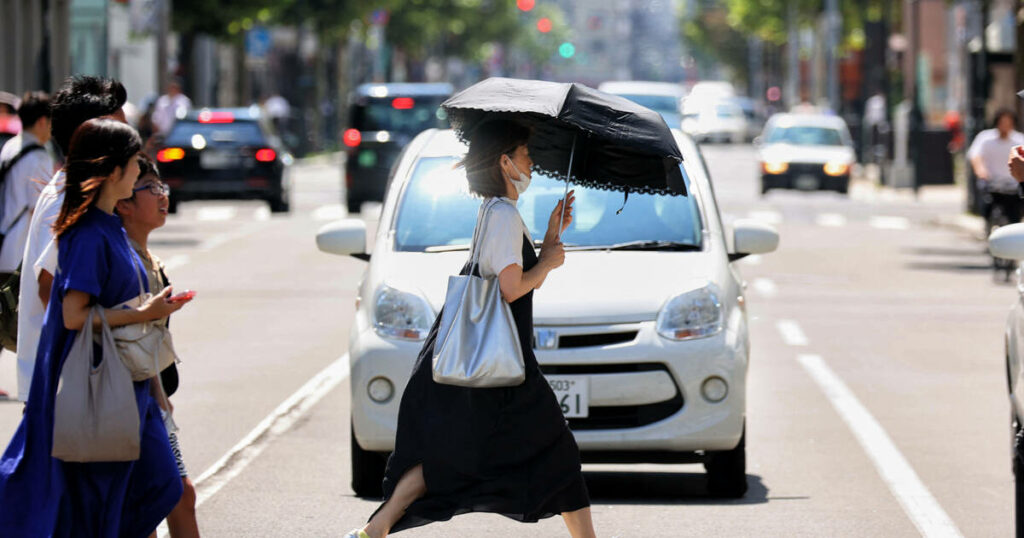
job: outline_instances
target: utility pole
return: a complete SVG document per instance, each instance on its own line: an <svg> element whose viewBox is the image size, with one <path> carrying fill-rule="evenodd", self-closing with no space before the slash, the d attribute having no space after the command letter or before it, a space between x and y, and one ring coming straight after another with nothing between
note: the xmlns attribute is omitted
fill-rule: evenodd
<svg viewBox="0 0 1024 538"><path fill-rule="evenodd" d="M923 116L920 106L920 93L919 60L921 43L920 8L921 0L909 0L911 4L912 43L911 47L912 83L910 118L910 157L914 167L913 172L913 188L916 195L919 189L922 166L921 140L923 127Z"/></svg>
<svg viewBox="0 0 1024 538"><path fill-rule="evenodd" d="M837 114L840 112L840 105L838 63L837 52L838 54L839 35L841 31L841 19L838 6L838 0L826 0L826 93L831 110Z"/></svg>
<svg viewBox="0 0 1024 538"><path fill-rule="evenodd" d="M165 91L168 81L168 74L167 70L168 62L168 55L167 44L170 26L171 8L171 4L172 0L161 0L158 7L159 13L159 25L157 35L157 93L160 94Z"/></svg>
<svg viewBox="0 0 1024 538"><path fill-rule="evenodd" d="M798 104L800 99L799 41L796 6L795 2L788 2L787 11L787 30L788 36L787 51L788 55L785 99L787 107L792 108Z"/></svg>

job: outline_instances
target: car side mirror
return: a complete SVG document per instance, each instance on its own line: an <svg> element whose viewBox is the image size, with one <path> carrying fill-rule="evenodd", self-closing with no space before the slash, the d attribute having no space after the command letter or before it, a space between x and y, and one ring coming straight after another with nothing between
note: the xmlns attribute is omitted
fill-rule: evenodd
<svg viewBox="0 0 1024 538"><path fill-rule="evenodd" d="M1024 223L1019 223L1000 227L991 234L988 239L988 244L991 255L998 258L1018 260L1024 260Z"/></svg>
<svg viewBox="0 0 1024 538"><path fill-rule="evenodd" d="M316 240L318 249L326 253L351 256L369 262L370 254L366 253L366 223L360 219L344 219L324 225L317 233Z"/></svg>
<svg viewBox="0 0 1024 538"><path fill-rule="evenodd" d="M729 254L729 261L735 261L752 254L763 254L772 252L777 249L779 241L779 235L773 227L762 223L750 220L739 220L733 224L733 252Z"/></svg>

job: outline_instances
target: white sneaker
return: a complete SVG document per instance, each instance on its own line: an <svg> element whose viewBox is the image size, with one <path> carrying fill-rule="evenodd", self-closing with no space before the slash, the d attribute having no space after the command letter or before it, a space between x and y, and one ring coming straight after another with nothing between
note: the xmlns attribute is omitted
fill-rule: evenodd
<svg viewBox="0 0 1024 538"><path fill-rule="evenodd" d="M370 538L368 534L364 531L360 529L354 529L345 534L343 538Z"/></svg>

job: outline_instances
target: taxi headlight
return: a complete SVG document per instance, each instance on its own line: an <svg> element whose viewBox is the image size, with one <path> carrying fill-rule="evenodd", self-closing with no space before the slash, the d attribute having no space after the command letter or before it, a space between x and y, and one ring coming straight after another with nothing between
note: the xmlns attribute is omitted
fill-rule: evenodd
<svg viewBox="0 0 1024 538"><path fill-rule="evenodd" d="M709 286L674 297L665 304L657 316L656 327L658 334L665 338L678 341L706 337L716 334L722 330L722 310L715 286Z"/></svg>
<svg viewBox="0 0 1024 538"><path fill-rule="evenodd" d="M788 169L790 165L786 162L776 161L765 161L762 165L765 173L770 174L776 175L785 173Z"/></svg>
<svg viewBox="0 0 1024 538"><path fill-rule="evenodd" d="M373 323L375 331L381 336L408 340L422 340L426 338L433 320L433 314L431 308L423 298L418 295L401 291L387 286L381 286L375 297L373 313Z"/></svg>
<svg viewBox="0 0 1024 538"><path fill-rule="evenodd" d="M848 163L838 162L829 162L824 165L823 170L827 175L832 176L841 176L846 174L849 172L850 166Z"/></svg>

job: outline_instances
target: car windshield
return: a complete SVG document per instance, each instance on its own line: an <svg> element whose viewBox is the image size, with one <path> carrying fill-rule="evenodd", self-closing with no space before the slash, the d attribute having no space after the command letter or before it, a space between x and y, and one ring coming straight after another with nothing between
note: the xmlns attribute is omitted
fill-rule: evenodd
<svg viewBox="0 0 1024 538"><path fill-rule="evenodd" d="M717 117L722 118L734 118L740 115L741 111L736 107L731 106L727 105L718 105L716 108Z"/></svg>
<svg viewBox="0 0 1024 538"><path fill-rule="evenodd" d="M414 134L430 128L447 126L447 116L439 104L445 100L444 96L414 97L393 96L386 98L370 98L352 107L352 126L361 131L391 131Z"/></svg>
<svg viewBox="0 0 1024 538"><path fill-rule="evenodd" d="M231 123L201 123L193 121L177 121L166 139L165 144L171 146L192 145L193 135L200 134L211 144L262 145L265 139L259 125L253 121L238 121Z"/></svg>
<svg viewBox="0 0 1024 538"><path fill-rule="evenodd" d="M640 105L651 109L662 114L679 114L679 101L675 96L657 95L629 94L618 94L623 97Z"/></svg>
<svg viewBox="0 0 1024 538"><path fill-rule="evenodd" d="M766 143L774 143L798 145L823 146L844 146L840 131L833 128L810 126L791 126L785 127L779 126L772 129L767 136Z"/></svg>
<svg viewBox="0 0 1024 538"><path fill-rule="evenodd" d="M561 239L568 246L586 247L609 246L638 241L659 241L701 247L702 223L694 196L671 196L644 194L630 194L624 206L622 193L575 186L575 219ZM464 169L454 167L459 160L454 157L425 157L417 162L400 201L395 222L395 249L399 251L423 251L432 247L469 247L481 201L468 193ZM542 240L552 211L564 192L564 182L534 172L529 189L519 197L517 207L534 240Z"/></svg>

